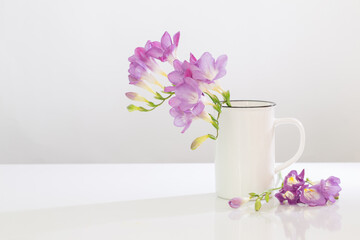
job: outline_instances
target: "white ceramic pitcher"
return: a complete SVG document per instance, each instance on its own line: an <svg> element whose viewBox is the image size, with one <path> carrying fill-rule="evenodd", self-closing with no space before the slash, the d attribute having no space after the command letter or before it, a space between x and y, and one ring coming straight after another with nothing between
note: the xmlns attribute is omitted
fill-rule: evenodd
<svg viewBox="0 0 360 240"><path fill-rule="evenodd" d="M275 174L297 161L301 156L303 152L305 144L305 132L301 123L297 120L293 118L274 118L274 111L275 103L266 101L250 100L235 100L231 102L232 107L223 106L219 121L219 136L217 140L215 163L216 189L217 195L222 198L229 199L236 197L246 197L251 192L260 193L273 187ZM295 155L290 159L279 166L275 170L275 127L282 124L292 124L297 126L300 132L300 145Z"/></svg>

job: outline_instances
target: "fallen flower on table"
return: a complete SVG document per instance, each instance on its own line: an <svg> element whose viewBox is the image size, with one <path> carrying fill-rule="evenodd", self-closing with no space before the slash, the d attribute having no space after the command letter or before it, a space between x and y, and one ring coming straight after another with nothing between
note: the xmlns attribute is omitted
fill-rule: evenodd
<svg viewBox="0 0 360 240"><path fill-rule="evenodd" d="M279 190L274 196L279 200L281 204L285 204L286 202L290 205L294 205L300 203L305 204L309 206L323 206L329 203L334 203L339 197L339 193L342 189L340 186L340 179L336 177L332 176L326 179L327 180L322 179L318 184L314 184L308 179L304 180L305 173L304 169L299 175L296 170L291 170L285 178L281 186L281 187L270 189L260 194L254 193L249 193L249 200L256 198L255 205L255 210L259 211L262 205L261 201L265 199L267 203L271 195L274 191ZM243 198L236 197L229 201L229 206L233 208L238 208L244 204Z"/></svg>

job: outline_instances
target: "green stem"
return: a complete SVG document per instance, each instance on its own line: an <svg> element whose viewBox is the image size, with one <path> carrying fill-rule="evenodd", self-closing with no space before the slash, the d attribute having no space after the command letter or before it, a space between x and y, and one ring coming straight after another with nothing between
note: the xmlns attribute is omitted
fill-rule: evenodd
<svg viewBox="0 0 360 240"><path fill-rule="evenodd" d="M168 96L162 99L160 103L155 105L153 108L149 109L146 110L149 111L153 111L153 110L161 105L174 94L176 93L173 92L171 92L166 94L170 94Z"/></svg>

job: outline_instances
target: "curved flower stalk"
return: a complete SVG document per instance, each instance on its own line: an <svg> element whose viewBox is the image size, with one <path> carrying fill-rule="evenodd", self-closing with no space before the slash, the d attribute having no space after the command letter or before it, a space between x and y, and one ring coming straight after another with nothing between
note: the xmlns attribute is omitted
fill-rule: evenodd
<svg viewBox="0 0 360 240"><path fill-rule="evenodd" d="M286 202L290 205L295 205L299 203L308 205L309 206L323 206L330 203L334 203L339 197L339 193L342 189L339 184L340 184L340 179L336 177L332 176L326 179L321 180L319 184L314 184L308 179L304 180L305 171L303 170L299 175L296 170L291 170L285 178L281 186L281 187L270 189L260 194L253 193L249 193L249 199L256 198L255 205L255 210L259 211L262 205L261 202L264 198L268 202L271 196L273 191L279 190L274 196L279 200L282 205ZM234 198L228 202L231 208L237 208L242 205L235 204L239 198Z"/></svg>
<svg viewBox="0 0 360 240"><path fill-rule="evenodd" d="M147 41L144 47L139 47L135 49L134 54L129 59L130 63L129 72L129 83L136 86L144 89L153 94L155 101L151 101L134 92L129 92L125 95L131 100L145 103L149 108L138 106L132 104L127 107L129 111L137 111L146 112L151 111L158 107L168 100L171 107L170 114L174 119L174 125L183 128L181 132L184 133L190 126L194 120L201 119L212 124L216 131L215 135L209 134L196 138L191 145L191 149L196 149L208 138L217 140L219 127L218 120L221 112L222 104L225 103L230 106L230 95L229 91L224 91L219 84L218 80L226 75L226 71L227 55L221 55L215 60L210 53L206 52L198 59L191 53L189 61L181 61L177 58L176 53L179 44L180 32L176 33L172 38L168 32L165 32L160 41ZM167 74L163 71L157 61L170 63L175 70ZM170 83L163 86L154 74L165 76ZM216 117L206 111L206 106L211 106L216 112ZM155 90L149 85L153 85L160 88L160 92ZM223 98L223 102L219 99L216 94L220 94Z"/></svg>

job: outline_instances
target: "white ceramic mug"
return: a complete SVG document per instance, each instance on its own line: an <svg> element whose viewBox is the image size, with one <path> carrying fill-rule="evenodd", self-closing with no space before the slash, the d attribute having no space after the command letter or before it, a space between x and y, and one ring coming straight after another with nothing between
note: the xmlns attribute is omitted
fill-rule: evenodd
<svg viewBox="0 0 360 240"><path fill-rule="evenodd" d="M215 163L216 189L217 195L222 198L229 199L236 197L245 197L251 192L260 193L273 187L275 174L294 163L300 158L303 152L305 144L305 132L301 123L297 120L293 118L274 118L274 108L276 104L272 102L253 100L235 100L231 102L232 107L223 106L219 121L219 135L217 141ZM282 124L292 124L298 127L300 134L300 145L295 155L290 159L279 166L275 170L275 127Z"/></svg>

